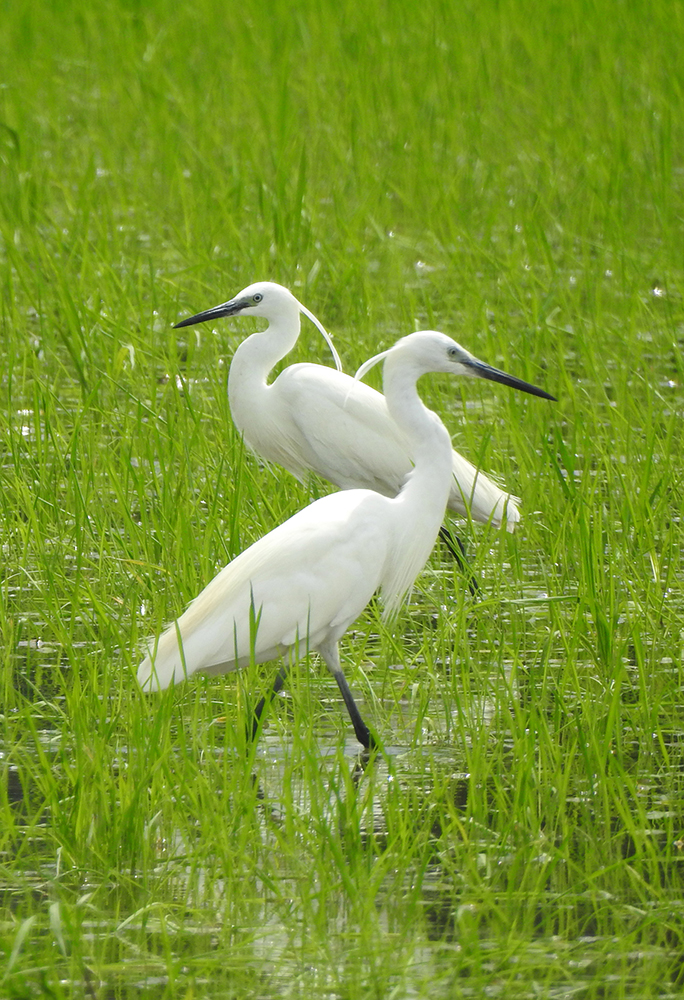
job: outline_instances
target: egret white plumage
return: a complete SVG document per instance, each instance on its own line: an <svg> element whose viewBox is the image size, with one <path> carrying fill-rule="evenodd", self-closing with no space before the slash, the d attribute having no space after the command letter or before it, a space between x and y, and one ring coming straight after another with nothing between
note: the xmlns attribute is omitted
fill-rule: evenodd
<svg viewBox="0 0 684 1000"><path fill-rule="evenodd" d="M411 438L391 417L384 395L343 373L332 342L321 323L284 287L271 281L251 284L231 300L187 318L175 325L179 328L235 315L257 316L269 321L267 328L248 337L235 350L228 377L229 403L233 420L250 449L268 461L279 464L304 483L310 470L342 489L370 488L388 497L396 496L412 466ZM452 449L452 480L448 502L449 510L483 523L491 522L498 528L505 520L507 529L512 532L520 517L516 498L504 491L458 452ZM269 386L267 379L272 368L294 348L300 332L300 312L310 318L325 337L339 370L315 363L299 363L286 367Z"/></svg>
<svg viewBox="0 0 684 1000"><path fill-rule="evenodd" d="M368 489L353 489L322 497L261 538L221 570L180 617L151 645L138 671L138 681L145 690L161 690L199 671L216 674L283 656L285 662L273 691L280 689L290 663L310 650L319 653L336 679L360 743L367 748L376 745L356 705L341 668L338 641L380 587L386 611L395 611L431 552L438 533L452 485L452 450L449 434L439 418L422 404L416 389L417 378L430 371L482 377L551 400L546 392L486 365L442 333L428 331L411 334L361 367L357 379L384 358L384 387L388 410L406 440L415 464L395 498ZM263 706L257 708L255 730Z"/></svg>

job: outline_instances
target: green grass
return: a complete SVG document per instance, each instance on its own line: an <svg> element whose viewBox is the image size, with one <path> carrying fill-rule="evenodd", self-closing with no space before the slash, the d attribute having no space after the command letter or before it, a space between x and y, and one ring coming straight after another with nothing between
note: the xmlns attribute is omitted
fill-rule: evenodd
<svg viewBox="0 0 684 1000"><path fill-rule="evenodd" d="M684 836L681 516L683 79L684 16L680 5L483 3L237 4L0 4L0 304L1 346L0 832L0 993L4 997L501 997L662 998L681 995ZM231 556L328 488L318 481L307 487L247 456L231 424L224 385L233 348L254 326L247 321L173 332L178 316L216 304L258 278L289 285L334 334L348 371L413 328L441 328L481 357L556 394L554 406L495 388L425 378L420 391L448 423L457 446L523 497L524 519L515 537L464 527L483 595L475 602L439 546L399 621L389 628L372 605L341 644L348 675L388 753L357 774L354 739L336 687L316 661L299 666L246 764L243 722L276 666L143 699L133 680L142 639L172 619ZM294 357L330 362L317 334L306 327Z"/></svg>

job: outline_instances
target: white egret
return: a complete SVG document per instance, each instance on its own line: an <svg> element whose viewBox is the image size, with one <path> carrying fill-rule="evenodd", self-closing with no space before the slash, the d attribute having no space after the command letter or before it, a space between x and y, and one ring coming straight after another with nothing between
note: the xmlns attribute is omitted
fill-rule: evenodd
<svg viewBox="0 0 684 1000"><path fill-rule="evenodd" d="M271 282L258 282L249 286L227 302L187 318L175 325L179 328L240 314L268 319L267 328L250 336L238 346L231 363L228 380L229 403L233 420L249 448L264 459L283 466L303 483L311 470L343 490L357 488L372 489L389 497L396 496L412 466L411 438L391 417L384 395L343 373L332 342L322 325L284 286ZM447 507L456 514L499 527L505 520L508 531L513 531L520 517L516 498L500 488L454 449L451 458L453 478ZM299 363L286 367L269 386L267 379L272 368L294 348L300 332L300 312L313 321L324 336L333 354L338 370L314 363ZM444 536L454 552L450 534Z"/></svg>
<svg viewBox="0 0 684 1000"><path fill-rule="evenodd" d="M421 374L435 371L486 378L550 400L546 392L484 364L442 333L428 331L411 334L361 367L357 379L384 357L384 390L389 412L406 440L415 464L394 499L364 488L326 495L298 513L250 546L220 571L180 617L151 645L138 671L138 681L145 690L160 690L201 670L213 675L281 657L285 659L274 686L274 693L282 687L290 663L310 650L319 653L336 679L360 743L367 748L376 745L354 701L340 664L338 641L380 587L386 611L395 611L431 552L438 533L452 485L452 450L449 434L439 418L422 404L415 385ZM265 698L256 709L253 732L256 733Z"/></svg>

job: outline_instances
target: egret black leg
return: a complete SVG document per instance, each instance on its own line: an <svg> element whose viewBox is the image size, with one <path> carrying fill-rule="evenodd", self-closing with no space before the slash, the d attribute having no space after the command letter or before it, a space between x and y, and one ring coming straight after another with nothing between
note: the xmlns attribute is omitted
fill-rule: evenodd
<svg viewBox="0 0 684 1000"><path fill-rule="evenodd" d="M336 642L329 642L318 647L318 651L325 661L330 671L334 676L343 697L349 715L352 722L357 739L366 750L380 749L379 745L370 732L368 727L363 720L356 704L341 667L338 650Z"/></svg>
<svg viewBox="0 0 684 1000"><path fill-rule="evenodd" d="M363 720L354 699L342 670L333 673L342 695L354 728L355 734L358 740L366 750L379 749L379 745L370 732L368 727Z"/></svg>
<svg viewBox="0 0 684 1000"><path fill-rule="evenodd" d="M283 665L279 670L276 676L270 693L266 696L260 699L254 711L251 728L248 723L247 740L255 740L259 728L261 717L267 705L270 705L274 698L283 687L287 678L289 670L289 666Z"/></svg>
<svg viewBox="0 0 684 1000"><path fill-rule="evenodd" d="M439 533L440 536L453 556L457 564L468 580L468 587L472 596L477 596L480 591L480 586L467 560L463 543L460 538L451 532L447 525L441 525Z"/></svg>

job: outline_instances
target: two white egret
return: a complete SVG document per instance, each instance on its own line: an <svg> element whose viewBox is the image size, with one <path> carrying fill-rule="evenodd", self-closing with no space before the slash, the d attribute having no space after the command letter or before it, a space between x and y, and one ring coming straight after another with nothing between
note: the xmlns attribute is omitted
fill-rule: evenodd
<svg viewBox="0 0 684 1000"><path fill-rule="evenodd" d="M138 680L145 690L161 690L199 671L216 674L281 657L285 658L273 691L281 688L290 664L311 650L319 653L337 681L359 741L366 749L377 745L355 703L339 662L338 642L379 587L387 613L396 610L433 548L452 489L452 450L449 434L439 418L425 407L417 394L416 379L431 371L486 378L543 398L554 399L542 390L488 366L442 333L427 331L409 335L359 368L357 379L384 358L384 389L389 421L395 422L414 464L394 498L369 489L351 489L320 498L243 551L217 575L149 650L138 671ZM277 352L273 346L267 359L256 337L268 337L268 331L249 338L261 363L261 393L265 388L265 375ZM238 368L242 378L249 382L250 364ZM256 732L264 701L258 707L253 727ZM284 411L282 420L290 424L295 416ZM252 301L261 292L249 292Z"/></svg>
<svg viewBox="0 0 684 1000"><path fill-rule="evenodd" d="M227 302L187 318L175 325L179 328L236 315L256 316L268 320L267 328L246 338L238 347L231 362L228 381L229 402L232 418L249 448L267 461L279 464L303 482L311 470L343 490L357 488L371 489L389 497L396 496L412 466L410 437L391 416L384 395L338 370L315 363L299 363L286 367L269 386L267 379L272 368L294 348L300 332L300 312L313 321L326 339L339 370L342 366L328 334L318 320L284 286L271 282L258 282L249 286ZM499 527L504 521L511 532L520 518L517 501L455 450L451 452L452 479L447 506L453 513Z"/></svg>

